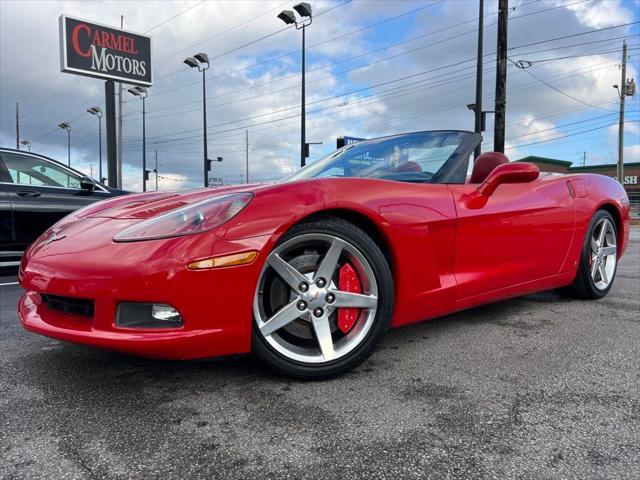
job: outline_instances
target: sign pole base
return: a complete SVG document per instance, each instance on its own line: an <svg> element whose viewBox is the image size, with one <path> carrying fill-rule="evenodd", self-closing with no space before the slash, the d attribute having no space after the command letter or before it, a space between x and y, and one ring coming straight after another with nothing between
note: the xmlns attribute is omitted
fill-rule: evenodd
<svg viewBox="0 0 640 480"><path fill-rule="evenodd" d="M113 188L117 188L117 153L116 130L115 97L115 86L112 80L105 81L105 109L106 131L107 157L108 185Z"/></svg>

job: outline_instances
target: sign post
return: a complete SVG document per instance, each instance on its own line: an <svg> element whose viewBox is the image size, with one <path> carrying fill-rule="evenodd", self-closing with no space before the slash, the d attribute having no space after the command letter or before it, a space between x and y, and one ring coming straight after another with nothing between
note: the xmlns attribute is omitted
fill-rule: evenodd
<svg viewBox="0 0 640 480"><path fill-rule="evenodd" d="M148 87L152 85L151 50L151 37L140 34L62 15L59 19L60 45L60 59L61 71L96 78L105 79L105 113L107 145L108 183L111 187L117 187L117 164L115 106L115 89L114 82L124 83Z"/></svg>
<svg viewBox="0 0 640 480"><path fill-rule="evenodd" d="M116 130L115 99L115 86L112 80L105 81L105 106L107 153L107 165L108 185L113 188L117 188L117 153Z"/></svg>

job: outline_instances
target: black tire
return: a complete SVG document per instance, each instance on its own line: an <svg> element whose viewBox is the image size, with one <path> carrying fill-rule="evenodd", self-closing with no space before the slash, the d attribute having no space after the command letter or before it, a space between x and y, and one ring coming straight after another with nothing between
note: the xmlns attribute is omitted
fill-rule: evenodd
<svg viewBox="0 0 640 480"><path fill-rule="evenodd" d="M617 244L617 234L616 223L610 213L604 210L598 210L592 218L583 241L582 249L577 273L574 281L572 285L558 290L561 295L572 298L596 300L602 298L607 295L614 282L617 269L617 263L616 261L613 277L607 287L603 289L597 288L591 274L591 239L595 232L596 228L603 219L607 219L613 227L613 233Z"/></svg>
<svg viewBox="0 0 640 480"><path fill-rule="evenodd" d="M279 241L279 245L304 234L330 234L352 244L366 259L374 274L378 292L378 304L373 324L360 344L347 354L334 360L315 364L296 361L285 356L270 345L260 332L255 318L253 322L252 352L269 367L279 373L296 379L313 380L335 377L346 373L356 367L369 357L386 332L392 315L394 300L394 290L393 277L387 260L379 247L363 230L351 223L339 218L331 217L323 217L310 221L306 221L292 227Z"/></svg>

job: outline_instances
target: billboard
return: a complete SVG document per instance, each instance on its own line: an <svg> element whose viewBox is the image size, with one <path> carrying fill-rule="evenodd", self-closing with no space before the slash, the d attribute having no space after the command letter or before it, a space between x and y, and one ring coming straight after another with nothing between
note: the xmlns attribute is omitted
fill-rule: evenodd
<svg viewBox="0 0 640 480"><path fill-rule="evenodd" d="M151 55L151 37L106 26L99 24L61 15L59 19L61 71L121 82L134 85L151 86L152 82Z"/></svg>

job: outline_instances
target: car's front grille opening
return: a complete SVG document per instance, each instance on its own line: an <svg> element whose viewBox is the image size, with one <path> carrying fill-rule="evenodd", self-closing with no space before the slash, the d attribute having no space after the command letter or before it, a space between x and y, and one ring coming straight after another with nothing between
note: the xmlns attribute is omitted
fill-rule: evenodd
<svg viewBox="0 0 640 480"><path fill-rule="evenodd" d="M42 301L50 309L69 314L78 315L88 317L93 317L94 313L94 304L93 300L83 299L68 297L46 294L41 294Z"/></svg>

